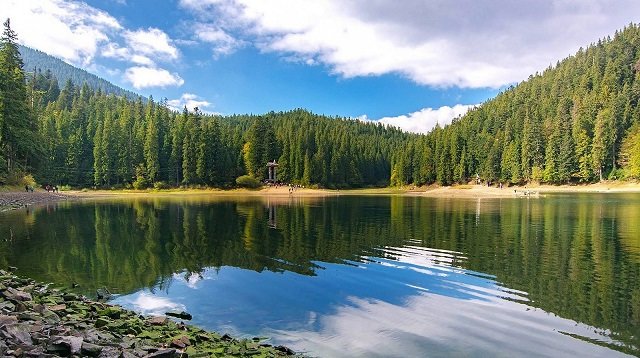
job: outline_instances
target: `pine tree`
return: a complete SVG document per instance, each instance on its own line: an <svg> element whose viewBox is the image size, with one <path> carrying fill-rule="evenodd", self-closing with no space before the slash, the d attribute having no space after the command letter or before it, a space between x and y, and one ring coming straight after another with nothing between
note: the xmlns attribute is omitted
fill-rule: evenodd
<svg viewBox="0 0 640 358"><path fill-rule="evenodd" d="M640 179L640 123L636 123L629 131L622 143L620 154L620 165L624 168L626 176L630 178Z"/></svg>
<svg viewBox="0 0 640 358"><path fill-rule="evenodd" d="M8 18L4 23L4 30L0 42L0 151L6 164L7 173L17 169L25 169L34 162L40 143L37 138L29 104L25 75L23 69L23 63L18 50L17 35L10 27L10 21Z"/></svg>
<svg viewBox="0 0 640 358"><path fill-rule="evenodd" d="M146 167L146 172L148 180L152 183L156 182L158 179L158 175L160 170L159 153L160 148L159 143L158 119L155 114L153 117L149 118L149 122L147 124L147 128L144 146L144 155Z"/></svg>

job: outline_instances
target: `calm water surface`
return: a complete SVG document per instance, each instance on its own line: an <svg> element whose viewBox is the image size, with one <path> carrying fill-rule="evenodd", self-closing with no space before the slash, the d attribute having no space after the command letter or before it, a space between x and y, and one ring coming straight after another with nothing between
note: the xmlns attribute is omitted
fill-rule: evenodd
<svg viewBox="0 0 640 358"><path fill-rule="evenodd" d="M273 344L283 344L315 356L329 357L550 356L610 357L640 354L640 195L557 195L536 199L436 199L399 196L265 199L200 197L106 200L63 203L0 214L0 258L0 267L16 266L21 274L65 287L77 282L79 292L93 296L97 287L107 287L118 295L113 302L147 314L161 314L173 308L192 312L194 325L242 336L267 336Z"/></svg>

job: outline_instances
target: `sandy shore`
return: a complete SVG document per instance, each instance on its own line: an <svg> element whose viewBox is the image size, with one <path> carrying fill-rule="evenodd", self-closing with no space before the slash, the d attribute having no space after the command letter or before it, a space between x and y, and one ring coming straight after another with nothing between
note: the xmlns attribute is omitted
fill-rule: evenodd
<svg viewBox="0 0 640 358"><path fill-rule="evenodd" d="M133 190L92 190L72 191L61 193L48 193L44 191L38 191L31 193L19 191L0 191L0 211L4 211L35 204L42 204L66 200L94 198L161 197L191 197L202 196L237 197L250 198L254 197L271 198L275 200L288 200L288 198L319 198L333 196L388 195L402 195L447 198L501 198L524 197L538 197L550 193L640 193L640 183L603 182L595 184L581 185L538 185L516 186L500 188L480 185L461 185L445 187L436 186L422 187L354 189L346 190L338 190L298 188L292 191L287 187L269 187L258 190L238 189L227 190L217 189L186 189L137 191Z"/></svg>
<svg viewBox="0 0 640 358"><path fill-rule="evenodd" d="M640 193L640 184L634 183L603 182L602 183L583 185L535 185L504 187L502 189L495 187L489 187L482 185L466 185L443 187L415 188L417 189L406 191L407 195L434 197L467 198L483 198L536 197L543 196L550 193Z"/></svg>

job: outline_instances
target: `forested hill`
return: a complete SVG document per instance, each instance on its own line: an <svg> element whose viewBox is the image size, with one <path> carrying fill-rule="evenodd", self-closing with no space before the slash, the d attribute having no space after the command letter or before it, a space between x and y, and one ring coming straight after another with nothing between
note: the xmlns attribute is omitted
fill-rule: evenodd
<svg viewBox="0 0 640 358"><path fill-rule="evenodd" d="M394 163L394 184L413 183L420 184L436 181L445 184L475 179L477 175L486 180L522 183L533 180L552 183L591 182L603 179L640 178L640 69L640 28L636 25L630 25L614 35L595 43L514 87L510 88L445 128L437 128L425 137L417 137L409 143Z"/></svg>
<svg viewBox="0 0 640 358"><path fill-rule="evenodd" d="M317 115L301 109L262 115L211 116L198 111L174 111L164 103L142 98L128 99L116 86L36 51L21 49L17 44L17 36L7 19L0 45L0 183L19 183L25 174L32 173L38 182L79 187L121 187L218 186L255 185L267 177L267 162L275 160L279 163L277 179L281 182L339 188L345 187L384 186L389 184L393 156L413 135L375 123ZM29 74L30 66L41 70ZM45 62L33 62L35 58Z"/></svg>
<svg viewBox="0 0 640 358"><path fill-rule="evenodd" d="M136 99L139 95L135 93L121 88L99 77L84 70L73 66L57 58L40 51L25 46L19 45L19 49L24 65L24 69L28 77L33 74L34 70L39 71L46 77L47 71L56 78L60 87L61 87L69 80L80 87L84 82L91 88L96 91L99 89L104 93L117 95L126 97L130 99Z"/></svg>

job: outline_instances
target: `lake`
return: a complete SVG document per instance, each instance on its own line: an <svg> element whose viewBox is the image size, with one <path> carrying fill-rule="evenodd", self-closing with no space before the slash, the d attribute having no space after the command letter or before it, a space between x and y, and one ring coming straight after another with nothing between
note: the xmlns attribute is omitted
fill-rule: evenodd
<svg viewBox="0 0 640 358"><path fill-rule="evenodd" d="M0 267L17 266L17 273L94 297L96 288L105 287L118 295L112 302L146 314L160 314L175 309L191 312L195 325L233 335L270 337L270 343L283 344L313 356L330 357L561 356L606 357L640 355L640 194L555 194L540 198L458 199L397 196L342 196L318 198L240 198L213 196L158 197L67 202L0 213Z"/></svg>

